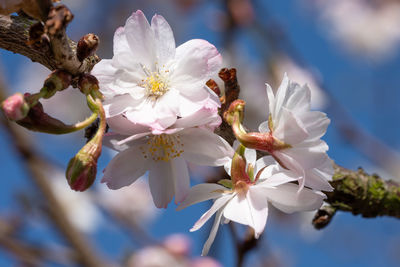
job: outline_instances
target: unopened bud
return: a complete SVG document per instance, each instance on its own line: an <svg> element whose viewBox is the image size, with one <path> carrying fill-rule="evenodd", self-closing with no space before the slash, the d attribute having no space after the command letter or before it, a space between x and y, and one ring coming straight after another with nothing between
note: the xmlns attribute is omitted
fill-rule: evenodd
<svg viewBox="0 0 400 267"><path fill-rule="evenodd" d="M30 107L26 101L25 101L24 97L21 93L17 93L13 95L4 100L1 106L7 118L10 120L16 121L21 120L26 117L29 111Z"/></svg>
<svg viewBox="0 0 400 267"><path fill-rule="evenodd" d="M66 173L67 180L71 188L76 191L84 191L92 185L96 177L97 171L97 164L94 160L87 156L78 153L75 157L70 160Z"/></svg>
<svg viewBox="0 0 400 267"><path fill-rule="evenodd" d="M97 142L98 138L94 138L83 147L69 162L66 172L66 177L69 184L72 189L76 191L84 191L90 187L93 183L96 177L97 171L97 161L101 153L101 143Z"/></svg>
<svg viewBox="0 0 400 267"><path fill-rule="evenodd" d="M99 83L96 77L92 75L88 74L82 74L79 79L78 86L81 92L86 95L90 94L90 93L95 91L99 91Z"/></svg>
<svg viewBox="0 0 400 267"><path fill-rule="evenodd" d="M89 33L82 37L79 41L77 45L77 56L78 60L82 62L84 59L94 54L99 44L99 40L98 36L92 33Z"/></svg>
<svg viewBox="0 0 400 267"><path fill-rule="evenodd" d="M72 75L68 72L63 70L54 70L48 77L45 81L42 89L41 90L42 97L46 99L51 98L57 91L61 91L69 87L71 83L72 79Z"/></svg>

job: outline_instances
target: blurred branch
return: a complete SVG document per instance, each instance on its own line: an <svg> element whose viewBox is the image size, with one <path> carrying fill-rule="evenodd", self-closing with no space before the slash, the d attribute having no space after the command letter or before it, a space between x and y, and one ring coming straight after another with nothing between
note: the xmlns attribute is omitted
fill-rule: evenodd
<svg viewBox="0 0 400 267"><path fill-rule="evenodd" d="M76 260L75 254L67 248L58 249L54 249L49 247L39 246L36 244L30 244L13 236L15 235L15 228L14 221L10 221L6 219L0 219L0 246L9 252L15 255L16 259L20 261L24 266L43 266L43 262L48 261L60 264L64 264L66 265L71 264L71 261Z"/></svg>
<svg viewBox="0 0 400 267"><path fill-rule="evenodd" d="M254 231L252 228L248 227L245 236L243 240L240 240L240 239L236 230L234 222L230 222L229 225L236 248L237 252L237 261L236 266L239 267L243 266L244 261L246 254L254 248L256 248L258 243L260 239L256 239L254 236Z"/></svg>
<svg viewBox="0 0 400 267"><path fill-rule="evenodd" d="M1 124L9 134L13 144L19 154L33 181L45 199L49 207L49 213L52 221L59 231L72 246L77 254L79 261L83 266L94 267L107 266L95 251L89 242L82 233L81 233L70 223L69 219L63 211L64 209L56 196L46 178L43 174L43 170L45 170L47 165L46 161L39 157L34 149L32 144L25 137L22 132L22 128L11 122L10 122L2 116L0 120ZM5 98L4 86L0 85L0 100ZM79 203L71 203L71 205L79 205Z"/></svg>

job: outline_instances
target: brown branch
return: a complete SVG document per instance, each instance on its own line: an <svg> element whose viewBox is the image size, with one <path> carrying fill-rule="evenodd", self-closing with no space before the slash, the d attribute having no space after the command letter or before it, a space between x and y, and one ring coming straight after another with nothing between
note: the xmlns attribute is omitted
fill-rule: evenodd
<svg viewBox="0 0 400 267"><path fill-rule="evenodd" d="M370 175L364 172L361 168L357 171L352 171L334 164L335 172L331 184L334 188L334 192L324 192L327 196L326 202L331 205L319 210L313 220L313 224L318 230L329 224L335 213L340 210L350 212L355 215L359 215L368 218L383 216L388 216L400 218L400 184L392 181L385 181L376 174Z"/></svg>
<svg viewBox="0 0 400 267"><path fill-rule="evenodd" d="M15 226L15 220L4 219L0 219L0 246L7 251L15 256L15 258L21 262L25 266L43 266L44 262L47 261L56 263L61 264L71 264L71 260L76 260L75 254L71 250L67 248L57 249L53 249L49 247L39 246L36 244L31 244L27 242L16 237L16 231L18 227Z"/></svg>
<svg viewBox="0 0 400 267"><path fill-rule="evenodd" d="M219 73L219 77L224 81L225 90L225 94L222 98L222 102L221 107L219 112L222 117L224 113L229 107L232 102L238 99L240 91L240 87L238 83L236 69L234 68L230 69L226 68L222 68ZM229 143L232 145L235 139L235 137L228 123L223 120L220 126L216 131L216 133L225 139Z"/></svg>
<svg viewBox="0 0 400 267"><path fill-rule="evenodd" d="M58 69L63 69L74 75L90 71L95 64L99 61L99 57L96 54L87 58L81 63L76 56L76 43L68 38L65 32L65 27L59 31L54 37L50 38L50 45L37 46L29 45L29 28L37 22L37 21L24 16L4 16L0 15L0 47L9 51L23 55L29 58L34 62L38 62L51 70Z"/></svg>

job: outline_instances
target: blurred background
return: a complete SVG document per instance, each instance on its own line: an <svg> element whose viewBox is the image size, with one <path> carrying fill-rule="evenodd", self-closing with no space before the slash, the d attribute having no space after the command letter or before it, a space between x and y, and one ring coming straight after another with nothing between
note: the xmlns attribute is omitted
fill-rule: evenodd
<svg viewBox="0 0 400 267"><path fill-rule="evenodd" d="M76 41L86 33L96 33L101 39L98 55L102 58L112 58L112 38L116 28L123 25L133 11L141 8L149 20L156 13L164 16L173 29L177 45L194 38L205 39L217 46L224 59L224 67L233 67L237 69L242 98L247 101L245 123L252 130L267 118L265 82L276 89L286 71L293 81L308 84L312 91L312 107L327 113L332 120L324 139L329 145L329 155L338 165L354 170L362 166L368 173L376 173L387 179L400 180L400 2L396 0L298 0L276 1L254 0L131 0L95 1L63 0L75 16L68 28L69 37ZM63 175L67 162L85 142L82 132L64 136L34 134L16 126L26 145L46 162L38 171L60 204L55 212L32 176L32 167L18 155L13 137L4 127L0 127L0 266L75 266L73 249L54 214L63 214L68 223L104 261L117 266L145 266L153 261L164 264L150 266L235 266L235 252L234 239L228 226L221 227L210 253L214 260L199 257L204 242L208 236L211 222L198 231L190 233L189 229L211 203L202 203L178 212L172 202L166 210L156 210L149 194L146 176L130 187L113 192L100 182L101 172L114 154L105 148L99 163L99 176L92 188L84 193L71 192ZM273 210L268 219L266 230L257 246L245 259L245 266L400 266L400 225L398 220L393 218L366 219L341 212L337 213L328 227L319 231L313 229L311 223L313 213L287 215ZM22 56L0 50L0 73L3 87L8 95L14 92L37 92L50 71ZM69 123L84 119L89 113L82 95L75 89L71 88L42 103L48 113ZM215 170L191 166L192 184L199 183L215 174ZM245 230L239 226L235 226L239 234Z"/></svg>

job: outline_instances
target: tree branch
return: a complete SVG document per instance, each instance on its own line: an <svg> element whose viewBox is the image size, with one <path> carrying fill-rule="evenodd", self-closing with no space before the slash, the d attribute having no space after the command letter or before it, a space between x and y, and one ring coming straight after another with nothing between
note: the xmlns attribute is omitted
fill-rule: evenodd
<svg viewBox="0 0 400 267"><path fill-rule="evenodd" d="M37 21L24 16L6 16L0 15L0 47L9 51L23 55L29 58L34 62L38 62L51 70L58 69L63 69L74 75L90 71L99 60L98 56L94 55L87 58L82 62L79 61L76 56L76 50L77 44L68 38L65 32L65 29L59 31L58 34L50 38L50 42L41 46L37 46L29 45L29 31L31 26L38 22Z"/></svg>
<svg viewBox="0 0 400 267"><path fill-rule="evenodd" d="M324 192L327 196L326 202L330 204L330 207L325 207L317 213L313 220L313 225L318 229L325 227L330 221L337 210L350 212L355 215L360 215L367 218L382 216L388 216L400 218L400 184L390 180L386 181L376 174L370 175L366 173L360 167L357 172L349 170L334 164L335 172L331 184L334 188L334 192Z"/></svg>

